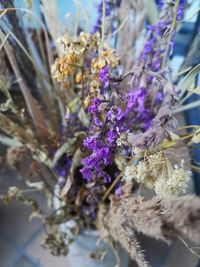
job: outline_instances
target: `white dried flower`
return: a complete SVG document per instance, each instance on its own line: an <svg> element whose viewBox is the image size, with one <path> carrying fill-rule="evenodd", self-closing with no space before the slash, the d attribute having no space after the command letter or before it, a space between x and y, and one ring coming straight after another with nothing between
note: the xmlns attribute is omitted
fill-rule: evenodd
<svg viewBox="0 0 200 267"><path fill-rule="evenodd" d="M136 162L134 160L132 163L128 165L125 169L124 176L124 180L128 181L132 181L133 179L139 183L143 183L145 185L150 188L152 188L154 184L154 179L150 172L149 171L149 167L146 161L140 161L136 166Z"/></svg>
<svg viewBox="0 0 200 267"><path fill-rule="evenodd" d="M134 179L136 177L137 173L137 167L135 165L134 160L131 165L130 163L125 169L124 173L124 177L123 177L126 181L130 181Z"/></svg>
<svg viewBox="0 0 200 267"><path fill-rule="evenodd" d="M117 166L119 169L120 170L122 170L126 164L126 161L124 157L119 155L118 154L115 158L115 162Z"/></svg>
<svg viewBox="0 0 200 267"><path fill-rule="evenodd" d="M128 144L127 137L127 134L126 133L122 133L122 135L121 133L117 140L117 146L120 146L118 147L123 146L129 145Z"/></svg>
<svg viewBox="0 0 200 267"><path fill-rule="evenodd" d="M168 196L180 193L184 193L187 187L188 183L189 180L191 176L191 172L187 170L184 170L183 166L184 162L183 159L180 166L175 165L173 170L170 173L168 178L166 180L165 177L160 177L155 183L155 190L157 195L164 197L168 197Z"/></svg>
<svg viewBox="0 0 200 267"><path fill-rule="evenodd" d="M137 157L140 157L142 153L143 152L141 148L137 147L133 147L132 150L133 154Z"/></svg>
<svg viewBox="0 0 200 267"><path fill-rule="evenodd" d="M154 176L156 180L157 178L162 171L164 167L165 162L166 164L166 160L165 156L164 156L162 151L160 151L158 152L148 156L147 161L148 161L149 169L150 173L151 171L151 176Z"/></svg>
<svg viewBox="0 0 200 267"><path fill-rule="evenodd" d="M144 161L140 161L137 166L137 175L135 176L135 180L139 183L145 183L146 178L147 180L148 174L148 166Z"/></svg>

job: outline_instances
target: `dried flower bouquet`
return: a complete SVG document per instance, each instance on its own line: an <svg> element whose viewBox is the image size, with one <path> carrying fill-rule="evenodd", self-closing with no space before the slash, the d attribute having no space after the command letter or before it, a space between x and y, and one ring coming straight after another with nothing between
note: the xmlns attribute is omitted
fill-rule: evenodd
<svg viewBox="0 0 200 267"><path fill-rule="evenodd" d="M119 243L124 247L138 266L149 266L142 251L135 235L137 231L154 238L170 242L177 237L200 243L200 198L190 195L182 196L192 178L192 169L199 170L198 164L192 166L190 150L200 142L200 125L179 125L175 114L199 105L199 101L184 106L184 101L190 94L199 92L194 85L194 80L200 69L200 64L180 72L178 77L174 77L170 65L176 33L180 27L187 4L187 0L167 1L160 1L158 13L154 1L105 0L98 5L98 20L90 33L84 32L81 24L71 33L63 34L63 27L56 10L49 10L48 1L42 0L42 6L45 22L35 18L33 7L21 9L15 8L12 0L2 2L1 15L2 19L0 32L1 46L1 61L4 66L0 71L1 92L5 100L0 106L0 125L3 132L0 137L0 141L8 146L7 161L14 168L23 169L24 159L28 157L30 165L26 174L27 186L35 189L22 189L12 186L2 198L8 203L16 199L34 208L30 218L37 216L41 217L48 232L44 246L49 248L54 255L67 254L67 245L82 231L87 228L98 229L102 237L112 244ZM44 191L50 203L49 211L42 210L36 201L26 196L29 190ZM42 32L32 29L28 31L21 26L19 15L22 12L38 21ZM56 226L71 219L74 223L69 233L60 233ZM52 200L55 196L61 203L59 210L51 211ZM13 87L13 76L21 89L17 102ZM36 182L32 181L34 176L42 178ZM149 24L146 30L145 25L146 18ZM51 41L55 45L52 50ZM33 42L34 37L38 42Z"/></svg>

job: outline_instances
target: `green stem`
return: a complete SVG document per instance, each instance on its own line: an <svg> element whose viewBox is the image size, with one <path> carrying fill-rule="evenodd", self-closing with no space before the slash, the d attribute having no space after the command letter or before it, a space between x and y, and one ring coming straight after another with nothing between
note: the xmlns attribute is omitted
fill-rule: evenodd
<svg viewBox="0 0 200 267"><path fill-rule="evenodd" d="M195 101L191 103L185 105L181 107L174 110L173 113L174 114L185 111L189 109L195 108L200 106L200 100L196 101Z"/></svg>
<svg viewBox="0 0 200 267"><path fill-rule="evenodd" d="M172 24L170 32L168 37L167 46L163 59L162 66L163 69L166 63L169 50L171 41L173 36L174 31L176 27L176 23L177 21L176 16L177 18L177 13L180 1L181 0L177 0L175 4L175 13L174 15Z"/></svg>

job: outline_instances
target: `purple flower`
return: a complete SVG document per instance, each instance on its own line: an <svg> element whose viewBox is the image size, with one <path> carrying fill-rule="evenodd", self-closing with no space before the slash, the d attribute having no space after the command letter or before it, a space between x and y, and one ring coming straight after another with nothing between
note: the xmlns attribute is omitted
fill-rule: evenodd
<svg viewBox="0 0 200 267"><path fill-rule="evenodd" d="M85 164L87 167L92 169L95 168L99 167L100 162L98 158L95 157L93 153L91 155L87 157L82 160L83 164Z"/></svg>
<svg viewBox="0 0 200 267"><path fill-rule="evenodd" d="M123 192L122 191L122 187L120 184L117 189L115 190L115 194L118 198L119 197L121 196Z"/></svg>
<svg viewBox="0 0 200 267"><path fill-rule="evenodd" d="M173 17L170 13L169 10L170 7L169 4L164 4L164 1L160 0L159 0L160 14L161 19L156 24L152 26L148 26L148 35L149 37L144 46L144 49L141 55L141 59L145 65L147 65L154 71L158 71L160 70L162 66L163 54L166 50L167 46L167 39L162 35L165 33L169 33L170 30L172 25ZM182 20L184 16L184 10L187 0L181 0L178 9L176 16L177 20L178 21ZM173 35L172 40L170 46L171 46L168 52L167 57L169 58L170 55L174 45L173 39L174 41L174 37ZM167 10L169 12L166 12L166 8Z"/></svg>
<svg viewBox="0 0 200 267"><path fill-rule="evenodd" d="M85 147L91 150L96 149L101 147L101 145L102 145L99 137L95 137L91 136L93 137L87 137L85 138L83 143Z"/></svg>
<svg viewBox="0 0 200 267"><path fill-rule="evenodd" d="M116 131L114 130L110 130L107 135L107 141L111 144L115 143L118 137L118 135Z"/></svg>
<svg viewBox="0 0 200 267"><path fill-rule="evenodd" d="M95 33L101 30L102 23L103 11L103 2L102 0L98 6L97 5L97 9L98 15L97 20L93 28L92 33ZM105 0L105 13L106 17L111 16L113 13L116 7L119 7L121 3L121 0L118 0L114 2L116 3L111 2L113 1ZM115 28L111 29L114 30L114 29Z"/></svg>
<svg viewBox="0 0 200 267"><path fill-rule="evenodd" d="M107 88L109 85L109 69L108 65L106 66L100 70L99 75L100 82L104 83L104 88Z"/></svg>
<svg viewBox="0 0 200 267"><path fill-rule="evenodd" d="M107 118L112 121L116 119L116 120L120 121L125 115L125 114L121 108L119 107L114 106L107 114Z"/></svg>
<svg viewBox="0 0 200 267"><path fill-rule="evenodd" d="M119 122L125 115L125 114L122 110L122 109L118 107L117 110L117 116L116 117Z"/></svg>
<svg viewBox="0 0 200 267"><path fill-rule="evenodd" d="M101 100L97 98L94 98L92 105L87 109L92 113L96 115L99 111L99 105L101 104Z"/></svg>
<svg viewBox="0 0 200 267"><path fill-rule="evenodd" d="M102 176L103 179L105 183L111 183L112 179L109 174L108 175L105 171Z"/></svg>
<svg viewBox="0 0 200 267"><path fill-rule="evenodd" d="M159 104L163 101L164 97L164 93L161 91L160 91L156 93L156 97L155 100L154 105L158 105Z"/></svg>
<svg viewBox="0 0 200 267"><path fill-rule="evenodd" d="M132 90L129 94L129 98L127 107L129 110L133 108L133 107L137 107L137 109L139 112L143 112L144 111L144 107L145 97L147 95L147 91L146 88L140 87L142 88Z"/></svg>
<svg viewBox="0 0 200 267"><path fill-rule="evenodd" d="M87 168L89 167L84 167L80 170L81 174L82 172L83 178L87 180L87 182L90 182L88 183L92 182L93 178L93 174L91 170L92 169Z"/></svg>
<svg viewBox="0 0 200 267"><path fill-rule="evenodd" d="M103 124L99 118L97 117L94 118L94 124L97 126L101 126L99 127L103 126Z"/></svg>

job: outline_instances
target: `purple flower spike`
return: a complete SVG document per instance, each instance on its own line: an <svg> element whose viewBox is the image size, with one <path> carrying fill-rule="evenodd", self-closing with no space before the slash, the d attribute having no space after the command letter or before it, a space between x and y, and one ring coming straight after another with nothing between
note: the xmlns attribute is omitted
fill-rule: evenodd
<svg viewBox="0 0 200 267"><path fill-rule="evenodd" d="M99 75L100 82L104 83L104 88L107 88L109 85L109 69L108 65L106 66L100 70Z"/></svg>
<svg viewBox="0 0 200 267"><path fill-rule="evenodd" d="M115 190L115 194L118 198L119 197L121 196L123 192L122 191L122 187L120 184L117 189Z"/></svg>
<svg viewBox="0 0 200 267"><path fill-rule="evenodd" d="M110 130L107 135L107 141L112 144L115 143L118 137L118 135L116 131L114 130Z"/></svg>
<svg viewBox="0 0 200 267"><path fill-rule="evenodd" d="M95 117L94 120L94 122L96 126L101 126L99 127L103 126L103 124L98 117Z"/></svg>
<svg viewBox="0 0 200 267"><path fill-rule="evenodd" d="M101 104L101 100L97 98L96 97L93 101L92 105L88 108L89 111L94 114L95 114L96 116L99 111L99 105Z"/></svg>
<svg viewBox="0 0 200 267"><path fill-rule="evenodd" d="M86 168L88 167L83 167L80 171L82 174L84 179L86 179L88 183L92 182L93 178L93 174L91 170L92 169Z"/></svg>

